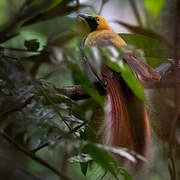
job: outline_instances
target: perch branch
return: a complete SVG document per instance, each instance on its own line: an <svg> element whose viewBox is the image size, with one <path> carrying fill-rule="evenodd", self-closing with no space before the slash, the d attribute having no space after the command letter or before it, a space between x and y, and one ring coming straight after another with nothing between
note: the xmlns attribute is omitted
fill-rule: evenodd
<svg viewBox="0 0 180 180"><path fill-rule="evenodd" d="M78 100L89 99L90 97L84 90L81 85L73 85L75 86L70 86L62 88L55 88L58 92L63 93L70 97L72 100L76 101ZM92 87L93 88L94 88L101 94L99 95L104 95L106 94L105 90L99 82L95 82Z"/></svg>
<svg viewBox="0 0 180 180"><path fill-rule="evenodd" d="M180 69L178 75L179 79L179 80L176 80L173 78L175 74L174 73L174 72L169 73L162 76L160 81L154 81L156 82L150 81L144 81L140 82L143 86L145 89L162 88L174 88L176 85L177 82L180 85ZM73 85L75 86L71 86L62 88L54 88L58 91L56 92L64 93L68 96L73 100L75 101L85 99L91 98L90 97L84 90L81 85ZM101 95L106 95L105 89L102 86L99 82L95 82L93 85L93 89L94 87L100 94Z"/></svg>
<svg viewBox="0 0 180 180"><path fill-rule="evenodd" d="M31 152L30 152L25 149L19 144L12 139L9 135L4 132L0 131L0 136L1 136L5 139L10 143L14 145L17 150L23 153L27 156L29 157L40 164L51 170L55 173L60 177L65 178L63 179L69 180L69 178L62 172L58 170L54 167L49 164L45 161L37 156Z"/></svg>

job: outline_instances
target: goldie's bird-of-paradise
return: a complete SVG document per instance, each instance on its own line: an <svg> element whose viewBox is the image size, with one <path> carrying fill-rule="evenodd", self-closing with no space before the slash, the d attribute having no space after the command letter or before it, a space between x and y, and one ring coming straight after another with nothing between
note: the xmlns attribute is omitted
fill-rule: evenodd
<svg viewBox="0 0 180 180"><path fill-rule="evenodd" d="M105 61L102 57L101 73L102 77L102 81L104 85L106 91L107 97L108 102L110 106L109 111L105 120L105 127L104 140L105 144L118 147L125 147L138 153L146 157L148 153L149 149L150 141L150 129L148 117L145 108L144 104L133 92L128 86L123 79L120 74L116 72L107 66ZM87 36L84 42L84 46L94 46L98 47L111 46L117 47L122 46L126 46L126 43L119 35L112 31L106 20L102 17L98 15L92 15L80 14L79 17L85 21L86 21L91 31ZM146 64L142 62L132 55L127 53L127 62L130 66L135 74L139 74L143 76L143 73L152 73L152 78L159 78L159 74Z"/></svg>

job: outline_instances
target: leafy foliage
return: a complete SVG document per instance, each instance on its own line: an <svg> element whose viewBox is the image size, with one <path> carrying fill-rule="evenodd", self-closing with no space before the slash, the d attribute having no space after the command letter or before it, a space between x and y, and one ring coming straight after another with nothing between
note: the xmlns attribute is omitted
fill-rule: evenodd
<svg viewBox="0 0 180 180"><path fill-rule="evenodd" d="M122 171L120 173L124 178L124 180L132 180L132 179L131 175L125 170L123 169L119 170Z"/></svg>
<svg viewBox="0 0 180 180"><path fill-rule="evenodd" d="M108 151L103 150L96 146L90 143L88 143L83 149L84 152L88 153L92 157L94 161L101 165L103 169L109 171L113 176L117 178L116 171L115 173L115 168L117 168L117 163L113 157L106 152Z"/></svg>
<svg viewBox="0 0 180 180"><path fill-rule="evenodd" d="M145 6L155 17L157 17L164 3L164 0L155 1L151 0L144 0ZM153 5L156 3L156 6Z"/></svg>
<svg viewBox="0 0 180 180"><path fill-rule="evenodd" d="M140 56L138 57L143 58L153 67L156 67L160 65L162 62L164 57L165 58L172 58L172 50L161 42L161 41L158 40L150 37L138 34L120 34L120 36L128 42L128 44L132 46L131 48L136 56Z"/></svg>
<svg viewBox="0 0 180 180"><path fill-rule="evenodd" d="M132 72L128 64L124 63L123 60L122 60L118 62L112 62L111 60L109 61L108 62L108 66L115 70L115 71L120 72L122 76L125 81L133 91L141 100L145 101L145 96L143 88L136 78L135 77Z"/></svg>
<svg viewBox="0 0 180 180"><path fill-rule="evenodd" d="M89 179L93 171L93 164L102 168L100 174L107 172L110 179L122 177L126 180L132 180L131 176L125 169L119 168L113 154L120 156L129 161L135 164L137 159L145 161L143 157L122 148L108 147L99 143L102 135L99 131L105 111L105 101L104 94L95 89L96 86L89 79L83 68L86 58L90 61L95 73L95 80L100 82L101 87L101 58L104 57L109 67L118 72L133 91L141 100L145 101L145 97L143 88L134 75L129 65L122 60L122 55L128 49L141 59L148 62L152 67L156 67L163 63L165 58L165 60L174 58L171 47L163 37L150 29L132 25L127 23L119 23L133 32L139 34L119 34L127 42L128 46L124 48L117 49L110 47L103 49L81 47L76 25L77 21L73 15L88 5L78 5L72 0L46 0L42 1L28 0L21 4L17 1L7 1L7 17L0 28L0 117L1 121L0 126L0 135L2 136L0 148L0 153L2 156L2 166L8 162L7 166L5 170L0 166L0 173L3 179L7 179L11 173L18 176L11 179L30 179L40 179L34 174L38 174L43 179L60 179L55 174L61 177L70 169L71 173L67 174L70 178ZM164 3L163 0L157 2L148 0L144 0L147 10L157 19ZM172 110L173 101L169 98L163 98L163 100L168 102L168 111ZM3 132L5 137L11 137L11 143L17 148L12 148L3 138ZM36 161L35 163L21 155L22 153ZM161 168L160 161L155 161L157 165ZM4 154L6 154L8 160L4 159ZM80 165L80 169L74 165L76 164ZM164 101L163 107L167 107ZM16 153L17 149L21 153ZM166 164L165 159L162 164ZM159 102L163 103L162 98ZM169 120L165 123L169 124ZM21 172L19 176L17 172ZM24 172L25 176L21 176Z"/></svg>

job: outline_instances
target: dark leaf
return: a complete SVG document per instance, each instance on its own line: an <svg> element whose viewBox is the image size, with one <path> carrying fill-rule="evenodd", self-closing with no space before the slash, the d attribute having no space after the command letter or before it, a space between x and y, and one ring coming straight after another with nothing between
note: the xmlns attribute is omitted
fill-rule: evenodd
<svg viewBox="0 0 180 180"><path fill-rule="evenodd" d="M15 110L23 108L29 101L30 100L31 100L34 95L35 92L33 91L35 91L34 86L30 85L31 86L26 86L28 87L24 88L23 92L21 92L14 97L10 97L9 103L8 101L4 107L3 111L1 112L2 114L5 113L9 113ZM13 105L16 104L16 106Z"/></svg>
<svg viewBox="0 0 180 180"><path fill-rule="evenodd" d="M116 173L117 163L113 157L106 151L102 149L91 143L89 143L84 146L83 151L84 152L90 155L96 163L98 163L105 171L109 171L117 180L118 178Z"/></svg>
<svg viewBox="0 0 180 180"><path fill-rule="evenodd" d="M94 132L92 128L90 126L86 126L83 132L82 130L80 133L80 138L84 140L93 141L95 139L96 133L97 132Z"/></svg>
<svg viewBox="0 0 180 180"><path fill-rule="evenodd" d="M48 20L54 18L61 16L63 16L71 13L77 10L79 7L75 5L69 5L70 2L72 2L72 0L64 0L66 1L58 2L55 7L52 3L53 6L52 7L45 10L40 13L35 17L31 19L23 25L28 25L42 21Z"/></svg>
<svg viewBox="0 0 180 180"><path fill-rule="evenodd" d="M43 0L45 1L29 1L28 3L26 2L20 7L19 12L18 12L15 14L13 19L1 30L0 31L0 41L1 43L6 41L10 39L10 37L14 37L14 34L17 34L17 32L22 25L26 25L30 24L44 20L46 20L54 18L58 16L63 16L72 12L78 9L79 7L71 5L67 5L73 0L67 0L62 2L59 0L53 1L47 0ZM59 7L59 3L61 4Z"/></svg>
<svg viewBox="0 0 180 180"><path fill-rule="evenodd" d="M86 175L88 168L88 162L84 162L86 163L80 163L81 171L85 176L86 176Z"/></svg>
<svg viewBox="0 0 180 180"><path fill-rule="evenodd" d="M150 37L151 38L153 38L160 41L160 42L164 42L168 47L171 47L169 43L168 43L166 39L162 38L164 37L160 35L155 32L152 31L148 29L142 28L143 27L133 25L123 22L116 20L118 21L114 21L117 23L123 26L132 32L136 34L138 34Z"/></svg>
<svg viewBox="0 0 180 180"><path fill-rule="evenodd" d="M37 51L39 49L40 45L37 39L33 39L31 40L25 40L24 42L24 46L28 49L26 50L33 51Z"/></svg>
<svg viewBox="0 0 180 180"><path fill-rule="evenodd" d="M19 33L15 32L13 32L9 34L4 34L3 36L3 33L1 37L0 35L0 43L3 43L9 40L10 39L11 39L17 36Z"/></svg>
<svg viewBox="0 0 180 180"><path fill-rule="evenodd" d="M74 77L78 83L80 83L85 91L97 102L101 105L105 104L104 103L104 100L103 99L99 94L97 90L93 89L91 83L85 73L86 72L81 71L81 70L78 66L78 65L71 63L71 66L74 71L75 71L74 75L75 73L75 77Z"/></svg>
<svg viewBox="0 0 180 180"><path fill-rule="evenodd" d="M60 4L63 0L54 0L52 4L51 3L50 7L46 8L48 9L43 11L48 11L53 8Z"/></svg>
<svg viewBox="0 0 180 180"><path fill-rule="evenodd" d="M136 34L127 34L121 33L123 34L119 34L126 42L128 45L132 45L134 48L143 50L145 57L163 58L170 58L172 57L172 53L170 49L165 46L164 45L161 41L158 40L144 35Z"/></svg>
<svg viewBox="0 0 180 180"><path fill-rule="evenodd" d="M19 11L15 13L14 18L5 26L0 30L1 43L6 41L10 39L10 37L14 37L14 34L17 34L17 32L22 25L26 22L32 18L36 16L44 9L48 7L52 2L49 0L46 0L42 1L38 1L40 2L34 1L33 2L29 1L26 5L26 1L20 8Z"/></svg>
<svg viewBox="0 0 180 180"><path fill-rule="evenodd" d="M124 180L132 180L132 178L130 174L124 169L122 169L121 168L120 173L124 178Z"/></svg>

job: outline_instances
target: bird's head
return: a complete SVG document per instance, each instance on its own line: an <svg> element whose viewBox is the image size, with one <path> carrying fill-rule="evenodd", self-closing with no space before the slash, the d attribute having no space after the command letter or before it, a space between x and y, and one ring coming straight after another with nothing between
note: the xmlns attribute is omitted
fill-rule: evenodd
<svg viewBox="0 0 180 180"><path fill-rule="evenodd" d="M91 15L83 14L79 14L78 17L87 23L91 31L92 32L96 30L110 30L110 27L107 22L106 19L101 16L97 15Z"/></svg>

